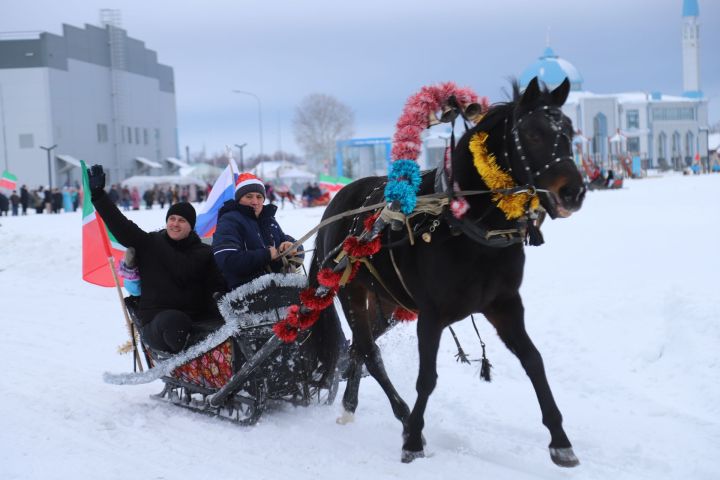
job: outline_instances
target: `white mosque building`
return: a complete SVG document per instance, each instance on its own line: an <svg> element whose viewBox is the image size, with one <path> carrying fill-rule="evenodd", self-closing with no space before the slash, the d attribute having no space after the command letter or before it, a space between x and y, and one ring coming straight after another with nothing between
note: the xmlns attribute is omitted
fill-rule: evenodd
<svg viewBox="0 0 720 480"><path fill-rule="evenodd" d="M697 0L683 0L682 16L683 93L679 96L666 95L659 92L635 92L608 94L600 94L584 90L582 74L569 62L557 56L548 45L540 59L525 70L518 79L523 89L535 75L550 88L556 88L567 76L571 83L571 92L563 110L571 119L576 130L575 144L577 155L593 161L604 168L617 168L620 160L631 163L633 159L637 169L653 168L682 170L694 164L706 170L709 166L708 147L709 124L708 119L708 101L700 90L699 35L699 9Z"/></svg>

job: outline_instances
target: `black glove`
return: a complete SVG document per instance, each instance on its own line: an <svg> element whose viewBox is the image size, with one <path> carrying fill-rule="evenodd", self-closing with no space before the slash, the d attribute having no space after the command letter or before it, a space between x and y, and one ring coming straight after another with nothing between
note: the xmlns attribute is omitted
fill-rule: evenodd
<svg viewBox="0 0 720 480"><path fill-rule="evenodd" d="M102 165L93 165L88 173L89 185L92 200L100 196L104 192L105 182L105 174Z"/></svg>

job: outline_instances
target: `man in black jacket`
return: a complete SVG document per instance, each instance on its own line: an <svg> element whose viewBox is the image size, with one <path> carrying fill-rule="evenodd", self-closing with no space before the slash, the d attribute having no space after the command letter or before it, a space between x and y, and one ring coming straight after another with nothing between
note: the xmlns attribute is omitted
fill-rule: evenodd
<svg viewBox="0 0 720 480"><path fill-rule="evenodd" d="M26 215L27 214L27 210L30 203L30 194L25 184L21 188L20 199L22 211L22 215Z"/></svg>
<svg viewBox="0 0 720 480"><path fill-rule="evenodd" d="M183 202L171 206L166 215L166 229L154 232L145 232L123 215L105 192L105 175L100 165L94 165L89 172L89 185L93 204L111 232L122 245L135 248L135 256L141 280L141 292L138 315L142 324L141 331L144 342L154 349L175 353L184 349L191 338L195 339L203 332L222 325L222 318L213 299L214 292L225 292L225 283L214 261L211 248L203 243L193 230L197 214L191 204Z"/></svg>

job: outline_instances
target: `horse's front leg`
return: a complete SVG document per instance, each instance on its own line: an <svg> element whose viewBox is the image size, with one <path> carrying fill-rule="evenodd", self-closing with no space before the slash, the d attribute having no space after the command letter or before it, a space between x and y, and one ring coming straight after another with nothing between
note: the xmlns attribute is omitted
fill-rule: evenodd
<svg viewBox="0 0 720 480"><path fill-rule="evenodd" d="M557 465L565 467L573 467L578 465L579 461L573 451L572 446L562 426L562 416L553 397L546 375L542 358L539 352L527 334L524 323L524 309L519 294L510 299L496 302L484 312L489 321L494 325L500 337L506 345L519 359L535 390L542 413L542 422L548 429L551 435L551 441L549 445L551 458Z"/></svg>
<svg viewBox="0 0 720 480"><path fill-rule="evenodd" d="M428 400L437 383L437 355L442 331L442 327L439 322L435 323L436 318L421 314L418 319L417 334L418 334L419 370L416 384L417 398L409 417L405 423L403 435L404 441L401 459L404 464L424 456L424 440L422 434L424 426L424 415Z"/></svg>

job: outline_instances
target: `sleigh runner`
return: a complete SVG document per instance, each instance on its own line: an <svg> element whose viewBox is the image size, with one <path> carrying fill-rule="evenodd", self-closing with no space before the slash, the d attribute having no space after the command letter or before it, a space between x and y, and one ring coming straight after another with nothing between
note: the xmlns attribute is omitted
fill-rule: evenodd
<svg viewBox="0 0 720 480"><path fill-rule="evenodd" d="M321 360L317 336L311 329L304 332L299 341L291 344L281 342L273 333L272 326L286 314L289 305L298 301L300 291L307 285L307 277L297 274L268 274L225 295L217 305L227 324L218 331L209 333L205 338L176 355L154 350L141 342L141 346L150 370L142 373L104 376L109 383L134 384L160 379L165 383L163 390L152 397L198 412L231 420L242 425L252 425L258 421L270 401L287 401L299 406L317 403L331 404L336 396L339 376L334 367ZM138 297L124 299L136 328L140 331L137 313Z"/></svg>

